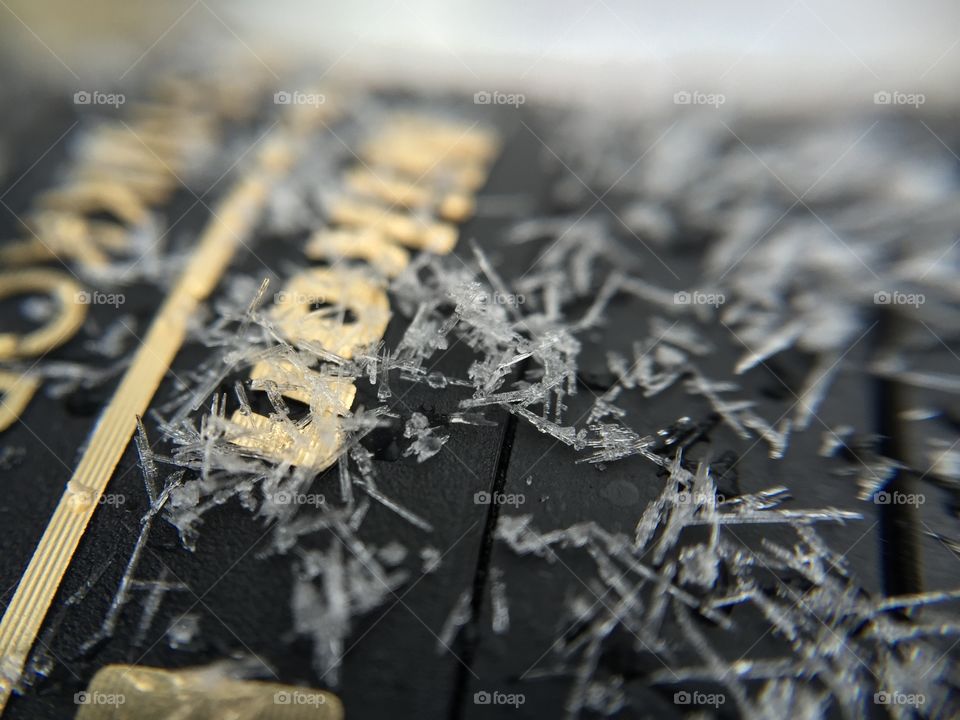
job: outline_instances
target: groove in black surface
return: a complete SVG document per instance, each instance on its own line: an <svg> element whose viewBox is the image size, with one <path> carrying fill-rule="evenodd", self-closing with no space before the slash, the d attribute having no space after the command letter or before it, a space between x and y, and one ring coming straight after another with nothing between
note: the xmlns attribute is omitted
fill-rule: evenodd
<svg viewBox="0 0 960 720"><path fill-rule="evenodd" d="M891 503L878 505L881 567L885 594L891 596L922 592L922 556L919 538L919 507L911 503ZM903 384L893 378L877 376L874 380L874 388L876 407L877 433L880 438L880 451L883 456L907 466L907 451L904 440L906 429L902 427L901 412L906 407ZM898 319L889 308L882 307L876 331L880 346L891 343L898 328ZM897 470L891 479L882 489L891 495L898 493L905 495L915 492L915 484L909 470Z"/></svg>
<svg viewBox="0 0 960 720"><path fill-rule="evenodd" d="M458 720L463 717L469 682L469 675L472 669L479 636L479 626L484 594L488 578L495 532L499 513L499 503L497 499L505 490L509 462L514 444L517 426L516 416L510 412L503 434L503 438L498 455L490 502L480 546L472 590L471 609L471 620L462 630L463 648L461 655L462 662L460 666L452 699L450 717Z"/></svg>

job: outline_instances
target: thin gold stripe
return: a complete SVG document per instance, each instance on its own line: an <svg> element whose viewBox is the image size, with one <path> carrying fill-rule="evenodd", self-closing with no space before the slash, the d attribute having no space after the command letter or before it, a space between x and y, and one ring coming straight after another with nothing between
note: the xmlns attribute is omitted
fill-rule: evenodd
<svg viewBox="0 0 960 720"><path fill-rule="evenodd" d="M208 224L181 278L161 307L142 345L95 428L92 438L51 519L0 623L0 713L6 705L64 575L104 491L135 430L136 416L144 413L183 342L188 321L200 302L210 294L225 271L244 235L249 234L265 203L268 187L265 177L248 177L243 180L218 204L215 219ZM76 491L82 491L81 501L77 502Z"/></svg>
<svg viewBox="0 0 960 720"><path fill-rule="evenodd" d="M55 511L50 525L55 527L56 533L51 539L51 543L55 546L61 542L71 529L71 521L76 519L68 516L64 522L54 524L58 516L64 515ZM37 569L43 585L49 584L49 569L56 561L55 555L44 556L44 561ZM11 630L4 639L13 642L20 636L27 617L24 615L16 619L16 624L12 626ZM35 594L43 586L39 583L30 588L30 594L24 598L24 605L30 607L35 601ZM29 652L29 646L23 652ZM5 653L4 660L8 658ZM20 647L18 642L15 647Z"/></svg>

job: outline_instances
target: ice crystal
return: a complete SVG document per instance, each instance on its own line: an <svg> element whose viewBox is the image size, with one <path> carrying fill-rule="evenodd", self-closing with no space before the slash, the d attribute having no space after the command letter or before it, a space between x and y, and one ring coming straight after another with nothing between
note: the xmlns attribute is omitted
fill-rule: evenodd
<svg viewBox="0 0 960 720"><path fill-rule="evenodd" d="M491 626L494 633L499 634L504 634L509 631L510 623L509 609L506 592L506 587L501 569L496 567L491 569L491 576L490 581L492 617Z"/></svg>
<svg viewBox="0 0 960 720"><path fill-rule="evenodd" d="M935 622L918 625L888 612L892 607L935 607L957 593L931 593L895 601L874 600L863 594L849 575L842 558L830 551L812 527L796 524L797 543L789 548L766 541L747 552L737 533L722 529L755 522L827 522L854 519L847 513L796 510L787 519L774 501L777 491L742 497L731 506L711 500L713 488L707 468L690 475L675 462L670 466L671 477L660 499L641 518L635 538L609 533L590 521L559 530L538 531L527 516L504 517L498 527L497 538L519 555L533 554L550 560L560 551L582 550L594 560L599 600L585 608L576 602L567 609L570 619L584 629L581 641L554 649L562 662L569 663L575 678L566 706L569 717L576 717L584 707L597 709L601 698L619 698L600 689L620 687L618 678L596 679L598 654L617 626L638 638L638 652L668 657L666 669L653 674L653 683L669 686L691 680L719 683L742 715L772 717L777 707L819 718L828 707L837 706L850 716L861 717L862 697L855 687L923 692L945 703L949 672L935 661L938 637L960 635L960 625L944 614ZM726 615L717 615L718 607L754 606L770 626L768 632L787 640L798 651L777 659L728 661L693 621L697 614L714 620L726 633L740 632ZM708 543L680 546L682 529L705 524L711 528ZM929 676L921 677L901 652L909 646L911 651L931 658ZM767 589L770 570L781 576L792 572L805 580L799 591L778 580L772 593ZM722 588L723 594L705 604L697 595ZM684 667L678 659L687 656L700 658L700 666ZM680 629L681 644L675 639L672 628Z"/></svg>
<svg viewBox="0 0 960 720"><path fill-rule="evenodd" d="M360 540L340 527L337 532L344 533L345 537L337 535L327 552L303 559L300 575L294 581L292 608L296 633L312 638L314 646L314 668L318 674L332 684L337 684L340 664L345 650L344 643L350 631L351 617L368 611L394 595L394 591L406 581L407 576L403 571L387 572Z"/></svg>
<svg viewBox="0 0 960 720"><path fill-rule="evenodd" d="M188 648L196 637L200 627L200 619L198 615L192 614L187 614L181 616L168 627L166 635L169 646L173 649L181 649Z"/></svg>
<svg viewBox="0 0 960 720"><path fill-rule="evenodd" d="M450 647L461 629L471 620L472 614L471 610L472 596L472 590L468 589L461 593L445 621L437 638L436 651L439 654L450 651Z"/></svg>
<svg viewBox="0 0 960 720"><path fill-rule="evenodd" d="M404 437L415 439L403 454L406 456L415 455L418 463L424 462L438 453L450 437L446 435L435 435L436 428L430 428L428 419L422 413L414 413L408 421L404 430Z"/></svg>

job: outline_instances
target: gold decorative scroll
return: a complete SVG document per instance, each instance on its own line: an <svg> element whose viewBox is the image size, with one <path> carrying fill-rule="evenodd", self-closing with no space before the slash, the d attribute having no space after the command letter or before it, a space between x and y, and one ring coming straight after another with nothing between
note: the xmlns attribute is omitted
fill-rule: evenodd
<svg viewBox="0 0 960 720"><path fill-rule="evenodd" d="M50 270L38 269L18 272L0 273L0 298L19 295L38 294L48 295L56 301L56 314L48 323L33 331L22 335L14 333L0 333L0 360L38 356L64 343L80 329L87 314L87 305L83 303L83 287L64 273Z"/></svg>
<svg viewBox="0 0 960 720"><path fill-rule="evenodd" d="M175 670L127 665L108 665L97 672L86 690L74 696L78 706L77 720L343 720L343 705L337 696L329 692L271 682L233 679L216 667Z"/></svg>
<svg viewBox="0 0 960 720"><path fill-rule="evenodd" d="M301 350L330 353L349 361L357 351L375 344L383 337L390 315L388 298L378 277L395 278L409 263L408 247L445 255L455 248L458 228L443 220L463 221L474 211L473 191L483 182L497 147L495 136L472 127L432 118L402 115L387 123L382 132L368 142L364 151L371 162L347 170L342 180L346 193L327 207L334 227L314 232L304 250L309 259L327 261L332 265L298 273L277 294L270 315L281 338ZM311 416L297 423L283 417L237 411L231 418L240 432L234 443L267 459L320 471L334 464L345 440L336 417L347 413L355 391L351 381L342 378L335 388L324 374L307 371L283 360L257 363L250 374L252 391L273 387L284 397L311 405ZM362 261L360 266L338 267L344 260ZM345 320L347 310L355 318L351 323Z"/></svg>

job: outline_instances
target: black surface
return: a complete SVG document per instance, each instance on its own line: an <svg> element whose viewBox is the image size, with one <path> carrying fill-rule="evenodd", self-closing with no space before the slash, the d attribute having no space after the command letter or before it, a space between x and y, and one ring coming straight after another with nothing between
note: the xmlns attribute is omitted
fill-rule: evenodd
<svg viewBox="0 0 960 720"><path fill-rule="evenodd" d="M636 457L601 467L575 463L576 453L500 410L486 413L496 427L451 426L445 451L422 465L409 458L376 461L383 492L430 521L436 530L428 535L374 503L360 535L375 546L394 540L413 549L428 544L446 552L441 568L357 622L351 632L338 692L352 720L388 717L560 717L570 681L564 677L521 680L564 631L562 605L573 594L586 594L584 558L563 554L561 564L517 556L492 540L498 514L531 514L542 531L594 519L611 531L631 532L644 505L661 493L663 480L652 463ZM57 661L50 677L10 703L4 719L25 720L72 717L74 696L100 666L113 661L182 668L237 654L253 654L272 666L284 682L325 687L312 670L309 643L292 638L289 600L290 560L263 555L269 530L232 501L207 515L196 553L183 551L171 526L157 521L137 577L156 578L165 567L190 590L168 594L143 644L131 643L141 613L142 596L127 605L115 637L84 657L77 654L81 645L100 625L135 541L146 500L132 445L121 460L108 491L126 497L123 506L99 508L68 572L45 625L44 641ZM619 404L628 411L628 423L642 434L656 432L685 415L711 429L690 450L691 461L732 456L737 464L730 491L752 492L776 485L788 485L794 498L789 507L836 507L864 513L864 521L819 528L835 550L845 552L854 574L871 593L884 588L880 551L886 538L878 506L857 499L855 483L834 476L850 460L817 456L824 427L849 424L866 431L882 431L874 406L876 385L857 362L838 376L809 430L794 435L785 459L769 460L764 443L743 442L716 422L706 401L676 386L653 398L625 394ZM4 470L0 507L0 588L9 599L113 386L58 401L38 392L19 424L0 438L0 446L25 450L13 467ZM632 338L644 336L654 308L635 298L618 297L611 305L603 328L583 336L585 366L577 396L567 399L571 418L585 412L604 384L606 350L628 350ZM544 212L553 209L547 192L559 171L542 161L543 148L513 115L502 118L507 141L484 194L521 193ZM603 658L606 669L624 674L630 705L618 717L667 717L677 714L670 687L650 687L643 678L658 669L656 657L611 654ZM781 387L782 378L802 380L811 359L792 352L777 358L776 371L761 366L740 377L744 395L757 401L763 417L778 417L793 404L799 386ZM510 245L502 238L510 218L477 218L465 225L457 254L468 261L473 237L508 278L523 274L543 245ZM434 418L453 411L465 391L396 383L392 406L405 417L416 410ZM923 584L928 589L955 586L956 558L946 545L924 535L918 538L924 559ZM473 589L472 618L449 652L437 652L436 636L461 592ZM510 602L511 634L505 638L490 630L489 583L491 568L502 570ZM49 181L63 155L53 151L5 200L15 212L23 212L32 193ZM719 326L711 339L719 350L704 361L712 378L727 379L743 347ZM168 624L187 611L201 615L201 634L188 650L172 650L162 638ZM146 286L129 289L123 312L133 314L144 331L163 293ZM159 403L178 392L176 376L192 370L206 353L196 345L184 348L156 397ZM299 260L297 240L259 243L255 251L273 270ZM757 656L783 649L783 641L763 635L765 627L724 649L734 657L747 650ZM517 710L479 706L471 700L477 691L524 692L526 703ZM663 257L691 279L702 253L696 243L679 243ZM470 501L479 490L523 494L527 501L518 508L478 505ZM471 356L463 347L444 355L433 369L461 378ZM952 520L943 503L930 501L922 510L925 521L949 534ZM197 206L179 230L176 243L187 244L208 216ZM265 271L257 259L241 255L229 272L260 279ZM745 545L769 538L787 541L785 528L766 526L743 534ZM86 332L47 358L83 360ZM672 283L647 257L638 275L666 287ZM519 115L539 133L551 119L523 109ZM317 492L335 492L336 474L328 472L316 481ZM81 602L71 607L66 601L91 578L99 578ZM91 314L101 328L114 318L112 308L94 307ZM397 316L387 331L388 346L401 335L406 320ZM169 212L175 218L194 200L182 192ZM160 438L153 418L145 419L151 440ZM39 145L59 127L33 137ZM12 231L13 216L5 217L4 236ZM418 579L415 555L406 561Z"/></svg>

